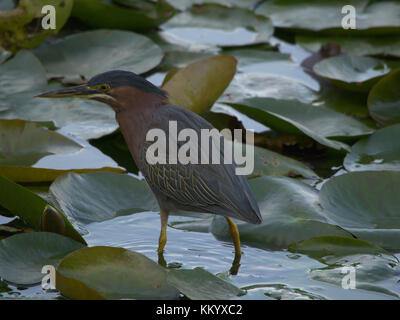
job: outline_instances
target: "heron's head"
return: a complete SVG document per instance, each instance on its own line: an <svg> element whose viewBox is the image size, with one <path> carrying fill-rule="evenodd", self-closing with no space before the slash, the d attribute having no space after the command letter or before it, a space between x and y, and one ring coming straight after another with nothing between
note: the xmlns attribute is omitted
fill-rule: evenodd
<svg viewBox="0 0 400 320"><path fill-rule="evenodd" d="M71 87L61 89L42 93L36 96L42 98L55 98L72 97L90 99L102 102L107 104L117 111L134 106L139 100L148 99L155 101L163 101L167 99L167 93L140 76L132 72L117 70L113 71L105 72L97 75L90 79L87 84Z"/></svg>

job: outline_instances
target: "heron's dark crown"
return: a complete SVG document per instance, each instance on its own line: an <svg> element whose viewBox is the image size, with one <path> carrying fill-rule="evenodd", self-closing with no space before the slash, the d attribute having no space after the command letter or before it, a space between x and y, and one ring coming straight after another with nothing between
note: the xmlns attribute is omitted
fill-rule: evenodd
<svg viewBox="0 0 400 320"><path fill-rule="evenodd" d="M108 84L111 89L120 87L125 86L130 86L142 91L146 92L160 95L166 97L166 92L162 90L148 81L142 77L132 72L120 70L114 70L99 74L93 77L89 80L88 85L91 86L102 84Z"/></svg>

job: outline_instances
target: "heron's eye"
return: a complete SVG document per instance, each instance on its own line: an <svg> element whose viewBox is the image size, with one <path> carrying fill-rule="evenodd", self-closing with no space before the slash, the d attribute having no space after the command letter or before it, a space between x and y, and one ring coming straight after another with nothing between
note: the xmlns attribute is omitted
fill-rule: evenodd
<svg viewBox="0 0 400 320"><path fill-rule="evenodd" d="M110 90L110 86L106 84L103 84L99 86L99 89L104 92L106 92Z"/></svg>
<svg viewBox="0 0 400 320"><path fill-rule="evenodd" d="M110 90L110 86L107 84L102 84L98 85L92 86L90 88L95 90L99 90L103 92L106 92Z"/></svg>

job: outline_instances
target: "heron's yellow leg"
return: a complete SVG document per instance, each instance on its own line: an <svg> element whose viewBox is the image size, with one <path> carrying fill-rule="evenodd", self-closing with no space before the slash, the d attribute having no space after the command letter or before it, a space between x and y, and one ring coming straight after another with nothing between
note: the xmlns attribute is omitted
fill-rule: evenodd
<svg viewBox="0 0 400 320"><path fill-rule="evenodd" d="M159 242L158 252L159 254L162 253L167 241L167 232L168 214L169 216L168 212L162 209L160 209L161 229L160 233Z"/></svg>
<svg viewBox="0 0 400 320"><path fill-rule="evenodd" d="M236 224L228 217L225 217L226 221L227 220L229 228L229 231L233 241L235 250L235 257L238 258L241 256L241 252L240 239L238 228Z"/></svg>

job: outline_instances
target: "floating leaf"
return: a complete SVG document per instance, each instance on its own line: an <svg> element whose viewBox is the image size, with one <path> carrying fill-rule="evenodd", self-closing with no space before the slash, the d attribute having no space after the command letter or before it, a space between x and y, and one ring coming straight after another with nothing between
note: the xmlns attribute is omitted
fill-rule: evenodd
<svg viewBox="0 0 400 320"><path fill-rule="evenodd" d="M347 154L344 160L344 165L346 169L350 171L371 170L400 170L400 139L394 139L394 137L400 137L400 124L397 124L378 130L370 136L362 139L352 146L351 152Z"/></svg>
<svg viewBox="0 0 400 320"><path fill-rule="evenodd" d="M37 123L29 122L22 120L0 120L0 170L3 171L5 166L11 165L28 167L34 164L41 158L48 155L57 154L66 154L78 152L83 146L70 139L56 132L51 131Z"/></svg>
<svg viewBox="0 0 400 320"><path fill-rule="evenodd" d="M180 293L173 287L167 283L167 271L144 255L121 248L105 247L92 247L90 248L85 248L75 251L64 258L59 265L57 269L56 287L64 296L74 299L177 299Z"/></svg>
<svg viewBox="0 0 400 320"><path fill-rule="evenodd" d="M316 74L331 81L338 86L349 90L365 92L369 91L370 89L379 79L390 71L388 67L383 61L368 57L364 57L345 55L328 58L321 61L314 65L313 69Z"/></svg>
<svg viewBox="0 0 400 320"><path fill-rule="evenodd" d="M320 193L320 199L322 206L326 209L329 214L329 218L333 220L354 234L359 238L371 242L389 250L396 250L400 249L400 213L398 209L400 206L400 199L398 195L394 190L399 190L400 186L400 171L361 171L359 172L352 172L334 177L327 181L322 187Z"/></svg>
<svg viewBox="0 0 400 320"><path fill-rule="evenodd" d="M56 201L67 216L74 220L85 224L102 221L114 218L115 216L126 215L144 211L158 210L157 204L152 192L144 180L139 180L131 176L127 175L105 172L81 174L82 175L71 173L60 177L54 181L50 188L50 192Z"/></svg>
<svg viewBox="0 0 400 320"><path fill-rule="evenodd" d="M41 230L41 225L42 215L48 205L46 200L20 185L13 182L0 175L0 188L2 191L0 194L0 205L8 210L13 214L23 219L24 221L37 230ZM71 224L63 214L59 212L64 220L64 235L84 244L85 242L79 233L75 230ZM58 209L52 208L56 210Z"/></svg>
<svg viewBox="0 0 400 320"><path fill-rule="evenodd" d="M396 69L379 81L372 89L369 94L368 99L368 105L369 111L371 115L375 120L384 125L389 125L400 122L400 69Z"/></svg>
<svg viewBox="0 0 400 320"><path fill-rule="evenodd" d="M342 50L349 55L360 56L368 55L373 56L377 56L400 57L400 39L397 39L392 36L382 37L321 37L298 35L296 38L296 43L311 51L317 52L321 46L327 43L336 43L340 45Z"/></svg>
<svg viewBox="0 0 400 320"><path fill-rule="evenodd" d="M2 36L0 40L0 45L12 51L16 51L21 48L32 48L43 42L46 38L59 32L70 16L73 4L73 0L37 0L33 1L29 0L20 0L17 8L11 10L9 1L3 4L3 10L10 10L8 11L4 11L0 16L0 29L2 32ZM44 15L41 10L47 5L53 6L55 13L55 28L47 28L49 29L31 27L36 22L41 22L40 20Z"/></svg>
<svg viewBox="0 0 400 320"><path fill-rule="evenodd" d="M256 13L270 17L274 26L296 31L317 31L329 34L364 34L368 35L375 34L398 34L400 31L400 23L398 17L400 11L400 7L399 3L394 1L374 2L370 2L366 0L326 0L324 1L306 0L300 2L295 0L273 0L264 2L256 9ZM340 9L349 4L355 8L356 29L351 29L347 30L342 27L342 23L344 15Z"/></svg>
<svg viewBox="0 0 400 320"><path fill-rule="evenodd" d="M316 92L319 88L319 83L310 76L298 65L291 60L289 55L276 52L257 49L236 49L234 50L225 50L225 52L235 57L238 61L238 72L227 89L219 100L221 103L228 102L232 103L237 102L245 98L258 97L269 97L277 99L295 99L306 103L310 103L317 98Z"/></svg>
<svg viewBox="0 0 400 320"><path fill-rule="evenodd" d="M54 42L45 44L35 49L35 53L42 62L47 72L49 77L69 77L78 78L82 75L87 80L97 74L107 71L118 69L134 72L140 74L150 70L159 64L163 55L161 49L148 38L132 32L126 31L100 29L100 30L89 31L73 34ZM107 46L103 46L106 42Z"/></svg>
<svg viewBox="0 0 400 320"><path fill-rule="evenodd" d="M253 179L249 181L259 206L261 214L263 218L263 223L259 225L248 224L241 221L237 221L241 240L244 243L263 248L286 248L289 244L314 237L325 235L351 237L350 233L333 224L319 204L318 192L311 187L297 180L283 177L264 177ZM227 223L223 217L216 216L213 221L211 227L211 232L218 238L226 240L230 239Z"/></svg>
<svg viewBox="0 0 400 320"><path fill-rule="evenodd" d="M249 10L234 7L230 8L215 4L205 4L198 6L193 6L188 10L178 14L161 26L162 30L162 36L172 42L224 46L240 46L259 43L266 43L273 32L273 28L268 18L262 16L258 16Z"/></svg>
<svg viewBox="0 0 400 320"><path fill-rule="evenodd" d="M74 4L72 16L78 18L86 24L93 27L100 28L122 29L142 31L154 28L168 19L174 12L173 8L163 1L158 1L157 3L147 2L145 8L136 8L130 4L139 5L138 1L121 0L113 1L122 5L120 7L110 1L98 0L77 0Z"/></svg>
<svg viewBox="0 0 400 320"><path fill-rule="evenodd" d="M348 286L353 272L355 288L379 292L397 297L400 292L393 284L400 274L400 267L397 259L382 249L365 241L354 239L338 237L317 237L300 243L291 245L288 250L295 252L304 253L328 265L326 268L311 269L310 274L311 279L339 285L343 287L343 282Z"/></svg>
<svg viewBox="0 0 400 320"><path fill-rule="evenodd" d="M58 176L70 171L81 172L100 171L108 171L123 172L123 169L119 168L111 161L94 148L87 146L84 148L79 144L72 140L56 132L48 130L37 123L27 122L23 120L0 120L0 174L14 181L25 182L52 181Z"/></svg>
<svg viewBox="0 0 400 320"><path fill-rule="evenodd" d="M46 265L50 265L56 268L63 257L73 251L83 248L83 244L57 234L49 232L30 232L15 235L7 238L0 241L0 277L8 281L19 284L32 284L40 282L43 278L42 268Z"/></svg>
<svg viewBox="0 0 400 320"><path fill-rule="evenodd" d="M31 52L25 51L20 51L14 58L0 65L0 103L8 108L5 111L0 109L0 118L15 119L22 119L34 121L52 121L58 127L63 127L63 132L71 134L85 139L92 138L96 138L114 131L118 128L115 118L114 111L108 106L99 102L80 99L44 99L34 98L34 96L45 91L60 89L61 85L53 84L47 87L47 83L46 74L40 62Z"/></svg>
<svg viewBox="0 0 400 320"><path fill-rule="evenodd" d="M198 267L191 270L187 270L175 269L169 270L167 278L169 283L175 287L188 298L194 300L223 300L230 299L237 296L241 293L244 293L240 289L226 281L223 280L201 268Z"/></svg>
<svg viewBox="0 0 400 320"><path fill-rule="evenodd" d="M19 284L34 284L40 282L45 275L41 273L43 266L50 265L56 268L63 257L73 251L83 248L83 244L66 237L54 233L46 232L32 232L14 235L0 241L0 260L2 261L0 265L0 277L8 281Z"/></svg>
<svg viewBox="0 0 400 320"><path fill-rule="evenodd" d="M328 264L332 264L336 261L338 257L342 257L354 254L370 254L374 255L383 254L389 254L385 250L366 241L347 237L329 236L321 236L318 237L291 244L288 249L291 252L295 252L305 254L313 258L318 259L324 263Z"/></svg>
<svg viewBox="0 0 400 320"><path fill-rule="evenodd" d="M205 3L211 3L220 4L229 7L251 8L251 7L257 3L257 0L211 0L213 1L207 0L168 0L169 3L176 8L182 11L183 11L189 8L194 5L197 5Z"/></svg>
<svg viewBox="0 0 400 320"><path fill-rule="evenodd" d="M227 87L234 76L236 69L237 60L233 57L228 55L220 55L202 59L189 65L173 74L169 80L163 85L163 89L168 92L170 102L179 106L184 107L196 113L201 113L209 109Z"/></svg>
<svg viewBox="0 0 400 320"><path fill-rule="evenodd" d="M347 150L351 149L345 144L331 139L351 139L372 133L373 130L360 122L344 115L322 107L317 107L290 100L277 100L269 98L253 98L246 99L236 104L228 104L237 110L279 132L290 134L304 134L324 145L338 150L343 149Z"/></svg>

